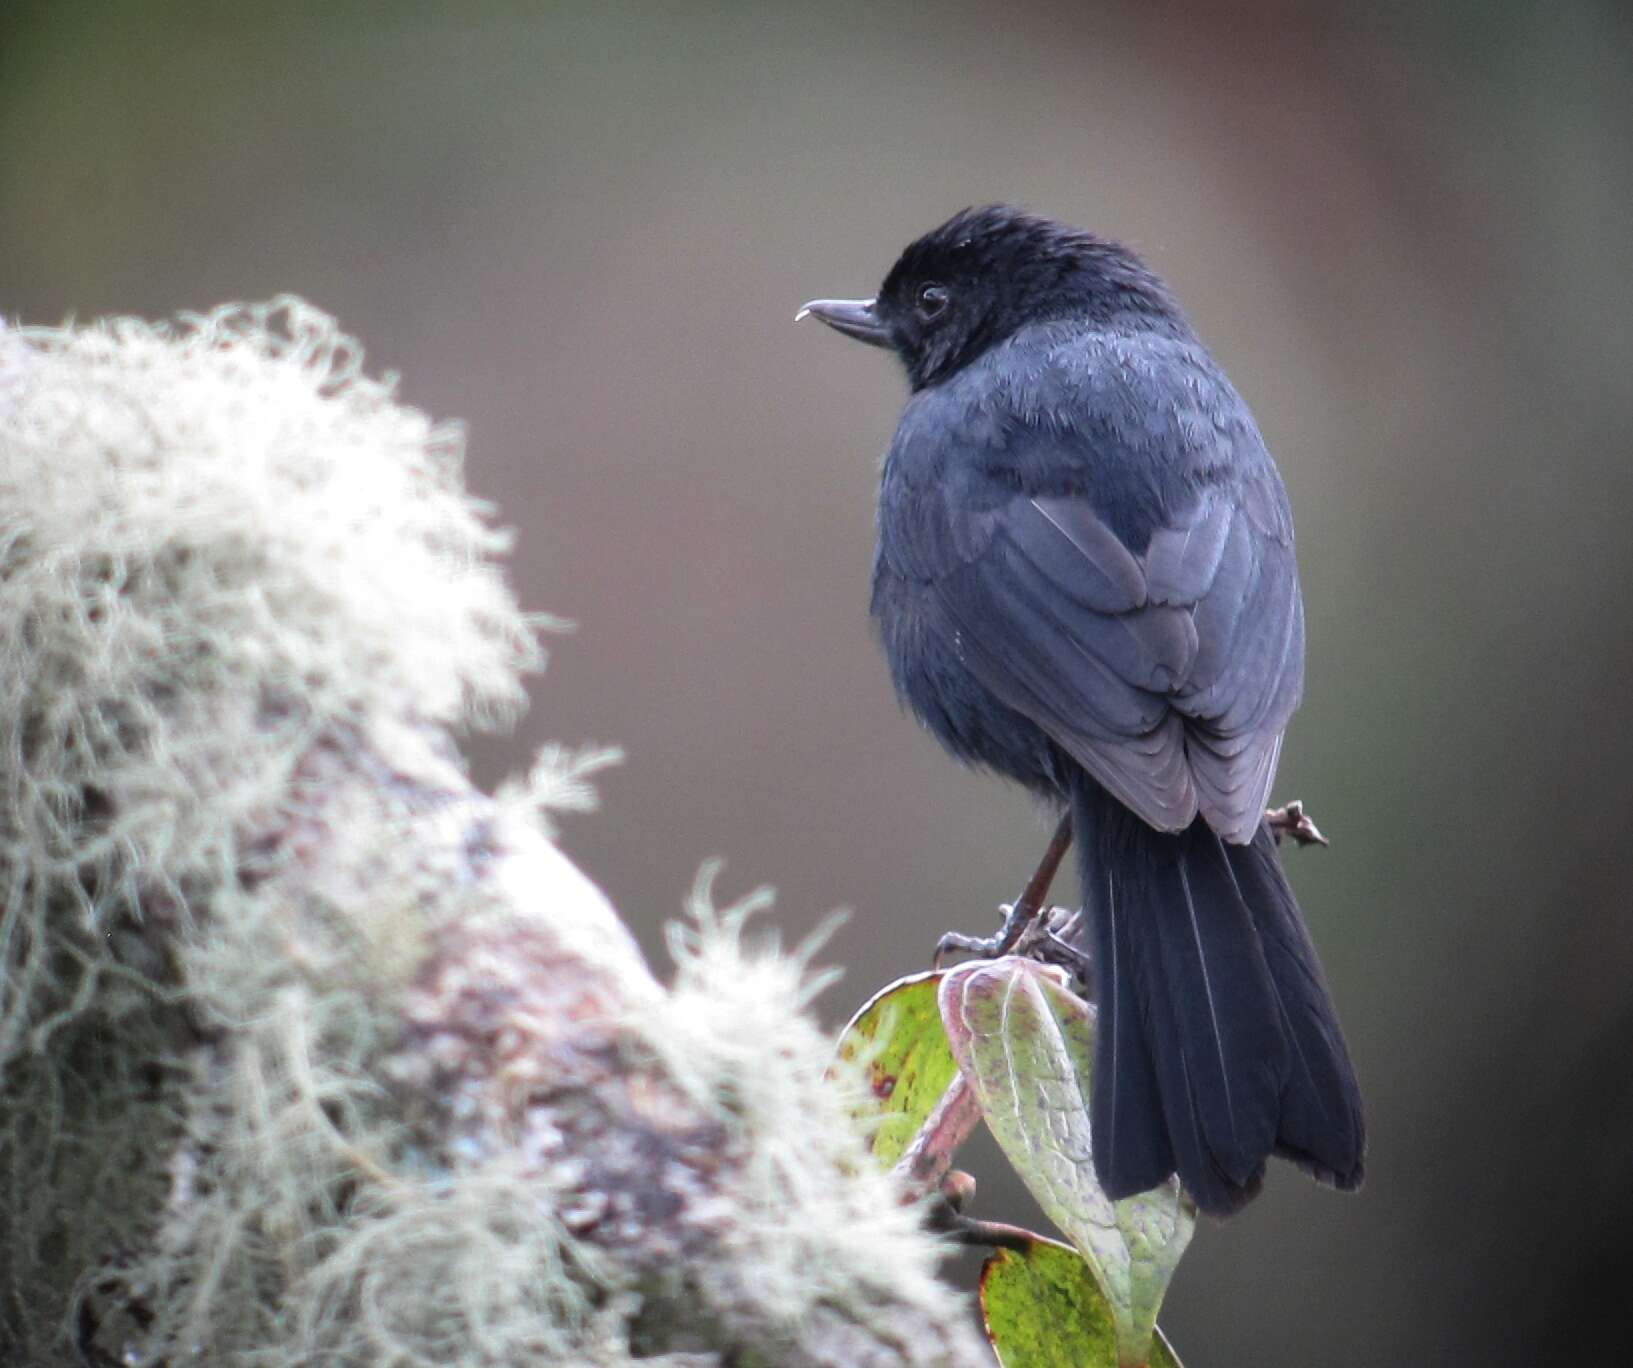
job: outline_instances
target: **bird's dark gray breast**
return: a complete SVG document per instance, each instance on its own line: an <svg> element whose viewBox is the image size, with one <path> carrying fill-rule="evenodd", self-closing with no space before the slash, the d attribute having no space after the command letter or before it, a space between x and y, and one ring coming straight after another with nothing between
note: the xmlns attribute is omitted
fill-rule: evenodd
<svg viewBox="0 0 1633 1368"><path fill-rule="evenodd" d="M986 489L986 477L962 462L948 460L946 449L920 432L911 406L882 471L871 608L899 698L943 745L961 761L1002 774L1045 796L1064 796L1067 770L1061 751L1037 723L1001 701L976 679L965 663L961 634L931 629L934 582L952 568L981 555L991 527L983 512L1013 495L1001 485ZM965 432L987 447L1001 450L1007 440L999 420L972 402L961 414ZM956 390L940 397L937 407L960 401Z"/></svg>
<svg viewBox="0 0 1633 1368"><path fill-rule="evenodd" d="M1059 749L1035 722L1002 702L978 681L963 662L959 634L948 637L926 630L926 589L893 572L881 557L875 567L871 608L885 649L897 695L935 737L962 762L997 772L1047 797L1064 797L1067 769Z"/></svg>

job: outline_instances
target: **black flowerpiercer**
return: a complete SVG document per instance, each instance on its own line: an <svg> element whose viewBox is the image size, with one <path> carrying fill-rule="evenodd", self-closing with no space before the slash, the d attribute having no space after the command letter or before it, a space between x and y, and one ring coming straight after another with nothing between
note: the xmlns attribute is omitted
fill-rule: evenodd
<svg viewBox="0 0 1633 1368"><path fill-rule="evenodd" d="M815 300L805 309L844 334L897 353L912 391L883 465L871 604L900 698L957 758L1003 774L1070 810L1081 861L1084 908L1079 946L1090 954L1100 1015L1092 1107L1094 1165L1108 1194L1122 1198L1177 1174L1201 1209L1227 1215L1256 1194L1273 1153L1346 1190L1362 1182L1364 1137L1360 1095L1322 970L1263 817L1285 727L1301 696L1304 632L1288 498L1250 412L1160 280L1123 246L996 205L963 212L906 248L872 301Z"/></svg>

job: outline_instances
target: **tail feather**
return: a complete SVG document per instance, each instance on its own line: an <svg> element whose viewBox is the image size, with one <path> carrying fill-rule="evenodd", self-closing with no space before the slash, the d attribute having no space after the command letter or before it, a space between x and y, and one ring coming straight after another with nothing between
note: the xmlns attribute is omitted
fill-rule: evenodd
<svg viewBox="0 0 1633 1368"><path fill-rule="evenodd" d="M1262 946L1276 983L1283 1023L1292 1051L1292 1063L1283 1092L1275 1151L1323 1181L1348 1191L1360 1187L1364 1174L1365 1132L1359 1090L1319 959L1283 872L1271 833L1262 826L1250 846L1225 846L1230 865L1245 902L1254 909Z"/></svg>
<svg viewBox="0 0 1633 1368"><path fill-rule="evenodd" d="M1100 1017L1092 1110L1096 1172L1113 1198L1142 1191L1176 1171L1200 1208L1216 1215L1236 1211L1258 1191L1268 1155L1278 1153L1339 1187L1360 1183L1362 1135L1358 1091L1318 962L1266 830L1247 847L1226 844L1200 820L1177 835L1154 831L1084 775L1074 789L1073 804L1084 878L1086 931L1095 966Z"/></svg>
<svg viewBox="0 0 1633 1368"><path fill-rule="evenodd" d="M1085 915L1098 982L1098 1031L1100 1063L1095 1070L1091 1103L1096 1165L1102 1184L1115 1195L1127 1195L1154 1187L1175 1170L1175 1160L1151 1055L1132 968L1132 940L1125 907L1119 906L1117 882L1109 872L1085 875Z"/></svg>

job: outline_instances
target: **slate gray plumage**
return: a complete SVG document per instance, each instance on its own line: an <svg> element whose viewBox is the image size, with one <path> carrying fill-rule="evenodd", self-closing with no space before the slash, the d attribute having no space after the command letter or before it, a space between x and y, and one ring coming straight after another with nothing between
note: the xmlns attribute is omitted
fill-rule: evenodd
<svg viewBox="0 0 1633 1368"><path fill-rule="evenodd" d="M1095 1167L1114 1197L1140 1191L1176 1171L1203 1210L1230 1213L1258 1191L1267 1155L1277 1152L1342 1188L1360 1184L1364 1138L1359 1092L1320 967L1263 818L1286 725L1303 688L1304 625L1287 495L1250 412L1161 283L1125 248L1060 225L999 207L965 212L906 249L874 301L818 301L809 308L848 334L898 352L913 390L883 464L872 607L900 697L954 754L1071 806L1080 849L1087 932L1102 1020L1093 1105Z"/></svg>

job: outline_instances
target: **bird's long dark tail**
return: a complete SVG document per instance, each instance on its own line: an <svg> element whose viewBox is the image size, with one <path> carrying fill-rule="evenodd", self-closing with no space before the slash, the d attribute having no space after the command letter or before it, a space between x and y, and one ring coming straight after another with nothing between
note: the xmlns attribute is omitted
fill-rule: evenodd
<svg viewBox="0 0 1633 1368"><path fill-rule="evenodd" d="M1099 1022L1092 1116L1095 1169L1108 1194L1119 1198L1151 1187L1175 1171L1200 1208L1217 1216L1236 1211L1258 1191L1268 1155L1278 1154L1339 1188L1354 1189L1363 1178L1364 1131L1359 1090L1319 962L1266 827L1245 847L1224 842L1199 819L1185 832L1165 835L1148 827L1084 774L1071 795L1085 896L1083 942L1093 955Z"/></svg>

